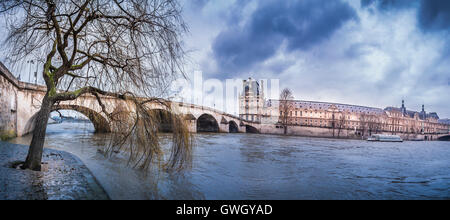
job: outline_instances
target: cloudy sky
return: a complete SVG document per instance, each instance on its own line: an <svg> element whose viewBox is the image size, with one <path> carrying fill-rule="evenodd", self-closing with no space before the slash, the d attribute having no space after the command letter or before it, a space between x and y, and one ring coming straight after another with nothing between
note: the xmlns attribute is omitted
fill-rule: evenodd
<svg viewBox="0 0 450 220"><path fill-rule="evenodd" d="M441 118L450 118L450 1L446 0L269 0L180 0L183 7L184 18L191 32L184 37L185 48L188 54L187 72L202 71L204 80L217 79L224 83L226 79L245 79L249 77L260 79L279 79L281 89L287 87L293 90L296 99L354 104L383 108L387 106L400 106L401 100L405 99L407 109L420 110L422 104L426 105L426 110L438 112ZM25 68L14 72L22 72L22 80L27 80L27 72L33 72ZM0 20L0 30L4 30L3 24ZM4 37L5 31L0 31L0 37Z"/></svg>
<svg viewBox="0 0 450 220"><path fill-rule="evenodd" d="M202 70L204 79L215 78L222 80L232 78L280 79L280 88L288 87L293 90L296 99L345 103L383 108L387 106L400 106L401 100L405 99L407 109L420 110L422 104L426 105L426 111L437 111L442 119L450 116L450 1L420 0L278 0L183 0L184 15L191 31L185 39L186 50L189 51L189 70Z"/></svg>

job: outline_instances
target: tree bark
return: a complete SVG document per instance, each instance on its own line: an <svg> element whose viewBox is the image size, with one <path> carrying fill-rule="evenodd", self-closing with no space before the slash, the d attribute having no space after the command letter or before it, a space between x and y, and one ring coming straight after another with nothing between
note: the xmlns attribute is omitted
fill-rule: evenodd
<svg viewBox="0 0 450 220"><path fill-rule="evenodd" d="M41 108L37 114L35 121L35 126L31 143L29 148L27 157L25 162L23 166L24 169L29 169L37 171L41 171L41 165L43 149L44 144L47 125L50 113L51 113L53 102L48 96L48 94L46 94L42 102Z"/></svg>

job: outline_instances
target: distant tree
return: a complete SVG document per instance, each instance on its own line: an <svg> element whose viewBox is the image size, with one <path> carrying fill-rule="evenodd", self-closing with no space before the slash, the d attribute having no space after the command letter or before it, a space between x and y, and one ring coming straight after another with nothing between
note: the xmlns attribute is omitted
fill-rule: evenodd
<svg viewBox="0 0 450 220"><path fill-rule="evenodd" d="M374 114L372 113L370 113L366 115L367 119L367 124L368 134L369 136L373 134L371 133L377 133L379 129L378 117Z"/></svg>
<svg viewBox="0 0 450 220"><path fill-rule="evenodd" d="M376 125L374 130L376 134L377 133L378 133L382 131L383 124L382 123L382 119L380 117L376 117Z"/></svg>
<svg viewBox="0 0 450 220"><path fill-rule="evenodd" d="M365 112L361 112L363 113L360 113L359 118L360 127L361 133L361 135L363 138L366 134L367 129L368 125L369 118L367 114Z"/></svg>
<svg viewBox="0 0 450 220"><path fill-rule="evenodd" d="M9 31L6 44L9 50L9 62L18 64L28 56L43 57L43 76L47 90L38 113L31 143L26 160L22 167L34 170L40 170L47 123L50 113L60 102L74 100L85 95L94 95L115 131L112 135L111 149L120 149L130 154L130 161L139 163L142 168L146 168L156 160L163 160L163 149L159 146L157 125L160 118L152 114L148 106L152 103L159 103L166 106L171 111L170 103L159 98L165 91L169 82L183 73L181 66L184 54L181 45L180 36L188 30L181 16L181 6L174 0L83 0L75 1L53 0L1 0L0 5L0 14L7 20ZM191 141L182 119L175 115L171 120L174 127L173 144L169 160L164 163L166 167L177 168L189 161L191 149ZM103 98L115 98L127 101L133 110L123 110L116 112L107 112Z"/></svg>
<svg viewBox="0 0 450 220"><path fill-rule="evenodd" d="M280 95L280 121L282 126L283 126L285 136L287 133L287 128L290 122L289 120L290 118L290 113L293 107L292 105L292 101L294 98L291 90L287 88L286 88L284 89L283 89Z"/></svg>
<svg viewBox="0 0 450 220"><path fill-rule="evenodd" d="M347 119L347 114L346 116L345 112L342 112L339 117L339 119L338 119L336 124L337 124L336 126L338 130L338 134L337 135L339 139L342 129L344 129L346 127Z"/></svg>

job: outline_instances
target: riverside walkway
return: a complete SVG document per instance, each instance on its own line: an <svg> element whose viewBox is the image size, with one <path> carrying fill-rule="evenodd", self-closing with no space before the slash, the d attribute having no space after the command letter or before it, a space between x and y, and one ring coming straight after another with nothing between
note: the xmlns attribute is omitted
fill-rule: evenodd
<svg viewBox="0 0 450 220"><path fill-rule="evenodd" d="M28 146L12 144L0 141L0 200L105 200L110 199L103 189L97 182L85 165L75 156L66 152L49 149L44 149L43 157L44 171L39 172L12 168L12 165L18 161L23 161L26 157Z"/></svg>

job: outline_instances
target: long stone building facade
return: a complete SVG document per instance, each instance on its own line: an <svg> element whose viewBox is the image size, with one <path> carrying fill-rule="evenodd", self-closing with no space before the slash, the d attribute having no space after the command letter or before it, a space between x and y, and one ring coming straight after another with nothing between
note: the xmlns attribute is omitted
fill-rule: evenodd
<svg viewBox="0 0 450 220"><path fill-rule="evenodd" d="M424 105L421 112L415 111L407 110L404 101L402 101L402 108L388 107L384 109L378 108L346 104L298 100L291 100L283 101L270 99L266 100L263 92L258 92L264 87L254 88L261 85L253 79L243 80L243 93L240 97L240 117L263 124L261 133L271 133L282 134L284 125L288 127L288 134L293 135L315 136L322 137L357 138L363 138L373 134L397 134L408 140L417 139L431 140L441 134L449 134L450 130L450 125L445 123L439 122L439 116L436 112L427 113ZM289 119L287 125L283 124L281 118L285 116ZM281 109L289 109L286 113ZM289 105L285 108L284 105Z"/></svg>

